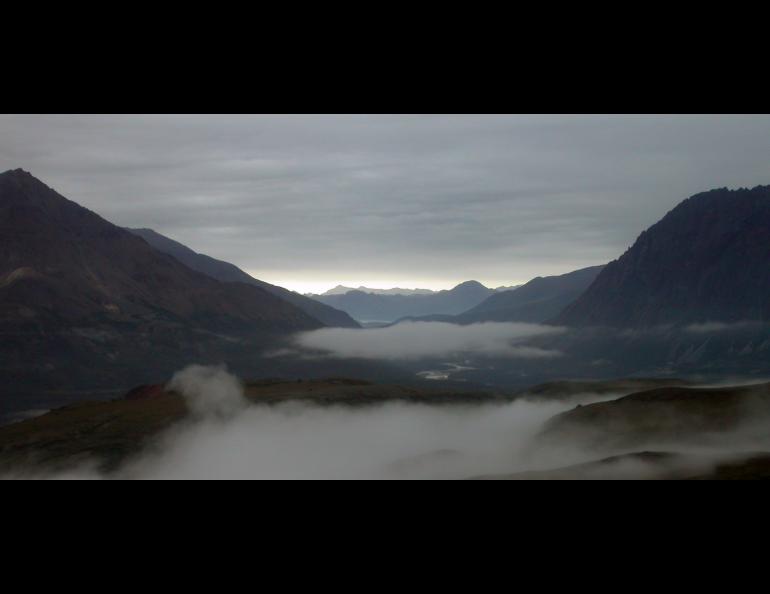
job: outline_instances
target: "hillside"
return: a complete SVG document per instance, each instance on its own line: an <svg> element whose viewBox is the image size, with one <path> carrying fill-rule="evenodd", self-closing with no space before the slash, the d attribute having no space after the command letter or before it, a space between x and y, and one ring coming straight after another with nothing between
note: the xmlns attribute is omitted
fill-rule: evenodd
<svg viewBox="0 0 770 594"><path fill-rule="evenodd" d="M718 189L696 195L682 202L660 221L642 233L630 249L617 260L609 263L584 294L553 320L555 324L573 326L597 326L647 328L669 324L678 325L719 322L770 321L770 270L767 266L770 256L770 186L758 186L752 189Z"/></svg>
<svg viewBox="0 0 770 594"><path fill-rule="evenodd" d="M580 406L556 416L547 424L539 438L541 444L565 442L585 450L611 452L688 445L710 445L722 448L737 447L746 439L753 445L766 442L764 427L770 419L770 383L752 385L704 388L670 386L639 392L614 400Z"/></svg>
<svg viewBox="0 0 770 594"><path fill-rule="evenodd" d="M223 282L239 282L256 286L294 305L326 326L356 328L360 326L346 313L284 288L253 278L235 265L196 252L180 243L162 235L150 229L126 229L132 233L142 238L154 248L175 258L190 268Z"/></svg>
<svg viewBox="0 0 770 594"><path fill-rule="evenodd" d="M169 373L192 358L226 360L223 350L244 340L253 346L275 342L271 337L322 327L321 323L293 305L260 288L240 283L222 283L191 269L174 258L151 247L146 241L116 226L55 192L28 173L17 169L0 175L0 376L8 391L28 386L63 389L119 386L135 377L151 377Z"/></svg>

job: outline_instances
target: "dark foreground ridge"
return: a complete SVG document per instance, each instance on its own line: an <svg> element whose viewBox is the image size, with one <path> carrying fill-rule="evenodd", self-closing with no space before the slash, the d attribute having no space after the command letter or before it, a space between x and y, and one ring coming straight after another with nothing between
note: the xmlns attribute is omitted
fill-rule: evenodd
<svg viewBox="0 0 770 594"><path fill-rule="evenodd" d="M729 442L737 444L750 438L764 438L765 428L770 420L770 382L752 385L711 388L679 387L666 387L635 393L613 400L580 406L554 417L545 427L539 438L542 443L567 441L577 446L596 452L647 449L666 444L680 445L690 443L724 445Z"/></svg>
<svg viewBox="0 0 770 594"><path fill-rule="evenodd" d="M715 459L708 457L667 452L645 451L613 456L592 462L548 470L523 472L506 475L498 475L473 477L477 480L638 480L642 479L655 480L770 480L770 452L757 452L735 453Z"/></svg>
<svg viewBox="0 0 770 594"><path fill-rule="evenodd" d="M618 398L577 406L548 420L529 445L534 470L476 478L497 479L743 479L770 478L770 445L764 428L770 418L770 384L716 388L703 388L672 386L637 392ZM142 453L156 451L168 429L187 426L195 420L183 396L160 385L139 386L117 400L70 405L29 420L0 428L0 477L42 477L79 469L95 470L109 479ZM392 402L469 406L493 403L504 404L520 398L521 394L506 396L494 393L418 389L343 378L306 381L264 380L248 383L243 387L248 406L270 406L302 403L320 407L365 407ZM624 389L658 382L683 383L678 380L621 379L608 382L555 382L529 389L527 398L548 403L588 394L612 398ZM580 457L578 463L562 467L542 460L564 460L562 453L567 450L574 462L576 451ZM425 453L429 459L450 454L439 451Z"/></svg>

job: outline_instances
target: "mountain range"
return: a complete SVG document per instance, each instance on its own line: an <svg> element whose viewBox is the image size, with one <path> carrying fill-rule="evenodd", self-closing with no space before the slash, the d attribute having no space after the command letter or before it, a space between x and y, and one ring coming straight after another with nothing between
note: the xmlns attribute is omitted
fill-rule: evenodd
<svg viewBox="0 0 770 594"><path fill-rule="evenodd" d="M336 295L343 295L352 291L358 291L366 293L381 295L427 295L434 294L435 291L428 289L419 289L421 288L409 289L397 287L386 289L379 289L360 286L357 288L347 287L343 285L338 285L319 295L313 294L308 294L308 296L313 297Z"/></svg>
<svg viewBox="0 0 770 594"><path fill-rule="evenodd" d="M435 315L403 318L398 321L440 321L464 325L481 322L517 322L542 323L559 314L564 308L575 300L594 280L604 266L594 266L558 276L538 277L515 289L492 294L479 304L460 314L452 316L444 315Z"/></svg>
<svg viewBox="0 0 770 594"><path fill-rule="evenodd" d="M361 362L261 357L261 352L284 346L292 333L332 326L356 329L359 321L435 320L463 324L494 321L545 323L568 327L567 332L530 340L529 344L563 354L559 359L527 360L519 367L509 360L496 366L496 382L522 382L524 370L531 377L632 375L640 371L653 376L675 372L755 374L770 369L770 272L770 186L736 190L719 189L695 195L681 203L648 230L618 259L605 266L596 266L557 276L538 277L513 290L499 292L473 280L430 294L373 294L358 290L310 298L255 279L231 264L198 253L149 229L125 230L60 195L27 172L18 169L0 174L0 376L4 390L53 391L124 388L141 382L158 381L189 362L228 363L237 373L292 376L331 372L331 368L364 369ZM380 379L416 370L370 362L363 377ZM489 370L468 371L479 382L491 381Z"/></svg>
<svg viewBox="0 0 770 594"><path fill-rule="evenodd" d="M478 304L496 292L476 281L466 281L449 290L444 290L429 294L414 294L410 295L392 294L374 294L356 290L341 294L314 296L315 300L346 312L359 321L370 321L391 322L407 316L419 316L433 314L456 314L461 313Z"/></svg>
<svg viewBox="0 0 770 594"><path fill-rule="evenodd" d="M311 297L320 297L332 295L342 295L353 291L357 291L379 295L431 295L439 292L434 290L417 288L411 289L397 287L385 289L370 288L363 286L356 288L349 287L342 285L338 285L321 294L308 293L306 296ZM501 286L494 289L496 292L513 290L522 285L514 285L512 286Z"/></svg>

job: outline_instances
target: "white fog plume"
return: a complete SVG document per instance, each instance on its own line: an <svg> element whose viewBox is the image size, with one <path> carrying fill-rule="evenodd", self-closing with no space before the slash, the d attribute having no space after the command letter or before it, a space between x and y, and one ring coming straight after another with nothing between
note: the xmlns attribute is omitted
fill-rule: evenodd
<svg viewBox="0 0 770 594"><path fill-rule="evenodd" d="M228 372L224 366L211 366L191 365L174 375L168 385L168 389L181 393L184 397L190 411L194 416L203 418L216 417L232 417L246 406L246 401L243 395L243 389L238 378Z"/></svg>
<svg viewBox="0 0 770 594"><path fill-rule="evenodd" d="M360 329L326 328L296 335L295 342L299 347L326 352L331 356L343 358L394 359L414 359L450 356L455 354L472 352L476 355L532 359L559 357L561 352L520 344L526 339L538 336L562 333L564 328L525 323L510 323L488 322L463 326L441 322L404 322L399 324L383 328Z"/></svg>
<svg viewBox="0 0 770 594"><path fill-rule="evenodd" d="M483 474L506 473L530 468L526 446L547 418L564 409L564 405L518 402L504 405L434 406L400 403L390 403L372 407L353 408L339 406L325 407L294 403L272 406L252 406L227 422L203 421L172 431L160 442L157 454L145 457L127 466L120 475L125 478L173 479L461 479Z"/></svg>

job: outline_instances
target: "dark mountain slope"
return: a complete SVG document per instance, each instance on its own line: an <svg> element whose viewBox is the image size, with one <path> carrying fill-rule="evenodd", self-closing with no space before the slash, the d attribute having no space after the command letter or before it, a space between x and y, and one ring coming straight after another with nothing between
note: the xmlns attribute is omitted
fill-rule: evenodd
<svg viewBox="0 0 770 594"><path fill-rule="evenodd" d="M457 316L457 321L461 323L469 323L485 321L510 321L540 323L556 315L565 307L577 299L594 280L605 266L594 266L562 275L536 278L515 290L495 293L477 306Z"/></svg>
<svg viewBox="0 0 770 594"><path fill-rule="evenodd" d="M25 310L29 319L47 318L74 323L110 320L120 321L164 319L179 322L192 322L212 330L229 328L289 331L318 327L322 325L301 311L264 290L246 285L221 283L188 268L176 260L154 249L144 241L61 196L25 171L16 170L0 174L0 302L4 310Z"/></svg>
<svg viewBox="0 0 770 594"><path fill-rule="evenodd" d="M427 295L382 295L366 293L361 291L351 291L344 294L319 296L313 297L318 301L347 312L357 320L393 321L406 316L419 316L433 314L458 314L476 305L495 292L475 281L468 281L458 285L452 289L440 291Z"/></svg>
<svg viewBox="0 0 770 594"><path fill-rule="evenodd" d="M433 315L403 318L398 321L436 321L460 324L469 324L488 321L541 323L555 316L576 299L593 281L604 266L594 266L558 276L538 277L515 289L494 293L478 305L458 315Z"/></svg>
<svg viewBox="0 0 770 594"><path fill-rule="evenodd" d="M260 288L240 283L222 283L189 268L174 258L155 250L144 240L104 220L96 214L69 201L23 170L0 173L0 385L6 397L13 391L109 388L165 376L190 361L230 362L226 350L236 344L249 353L275 343L276 337L292 332L317 328L323 325L293 305ZM8 405L0 400L0 409Z"/></svg>
<svg viewBox="0 0 770 594"><path fill-rule="evenodd" d="M769 321L770 314L770 186L759 186L752 189L718 189L696 195L682 202L659 222L641 234L635 244L620 258L607 266L583 295L552 321L557 324L576 326L601 326L647 328L667 324L682 325L707 322Z"/></svg>
<svg viewBox="0 0 770 594"><path fill-rule="evenodd" d="M175 258L190 268L223 282L241 282L259 287L294 305L327 326L356 328L360 326L346 313L333 308L317 301L281 287L253 278L235 265L195 252L182 244L164 236L150 229L127 229L132 233L141 237L154 248Z"/></svg>

